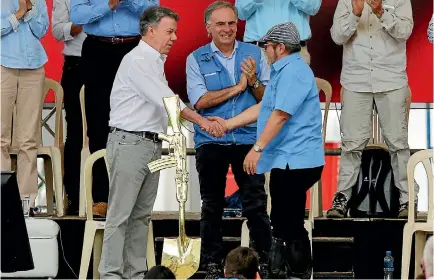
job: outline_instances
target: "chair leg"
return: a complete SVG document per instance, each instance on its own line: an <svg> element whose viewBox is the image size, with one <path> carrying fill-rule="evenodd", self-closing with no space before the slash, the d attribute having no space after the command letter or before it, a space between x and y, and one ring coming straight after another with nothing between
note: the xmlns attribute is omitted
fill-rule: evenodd
<svg viewBox="0 0 434 280"><path fill-rule="evenodd" d="M98 270L98 269L100 262L102 251L103 242L104 230L101 229L96 231L96 233L93 248L93 279L99 279L100 277Z"/></svg>
<svg viewBox="0 0 434 280"><path fill-rule="evenodd" d="M84 217L86 213L86 200L85 195L84 176L84 167L87 156L88 158L89 152L87 148L83 148L81 151L81 155L80 174L80 184L79 203L79 215L80 217Z"/></svg>
<svg viewBox="0 0 434 280"><path fill-rule="evenodd" d="M44 162L45 184L46 192L47 210L47 214L49 215L53 215L54 213L53 198L53 190L54 192L53 182L52 159L49 157L45 157L43 158Z"/></svg>
<svg viewBox="0 0 434 280"><path fill-rule="evenodd" d="M91 256L96 232L96 226L94 223L90 222L86 222L84 236L83 246L82 251L81 262L80 266L79 279L87 279L87 277L89 266Z"/></svg>
<svg viewBox="0 0 434 280"><path fill-rule="evenodd" d="M421 261L423 257L423 252L426 241L426 232L420 231L416 231L415 234L415 261L414 266L415 264L414 271L414 276L415 278L422 273L421 265Z"/></svg>
<svg viewBox="0 0 434 280"><path fill-rule="evenodd" d="M247 220L244 220L243 225L242 223L241 238L241 246L244 247L249 247L250 243L250 238L249 229L247 225Z"/></svg>
<svg viewBox="0 0 434 280"><path fill-rule="evenodd" d="M52 167L54 178L54 186L56 202L56 206L57 216L60 217L64 216L65 205L64 202L64 190L62 178L62 177L61 154L59 149L56 147L51 147L52 157Z"/></svg>
<svg viewBox="0 0 434 280"><path fill-rule="evenodd" d="M409 228L407 223L404 227L403 236L402 258L401 267L401 279L408 279L409 275L410 263L412 250L412 243L413 231L411 227L410 226Z"/></svg>
<svg viewBox="0 0 434 280"><path fill-rule="evenodd" d="M147 246L146 260L147 258L147 268L148 270L156 265L155 254L154 240L153 229L153 225L151 220L149 223L148 239Z"/></svg>

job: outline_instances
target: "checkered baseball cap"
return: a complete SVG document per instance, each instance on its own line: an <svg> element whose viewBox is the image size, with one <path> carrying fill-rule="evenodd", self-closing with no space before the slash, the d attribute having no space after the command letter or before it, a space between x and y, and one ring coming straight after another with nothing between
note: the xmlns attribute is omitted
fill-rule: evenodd
<svg viewBox="0 0 434 280"><path fill-rule="evenodd" d="M259 42L264 43L268 41L271 41L277 43L284 43L291 44L295 45L300 44L300 35L296 26L293 22L288 22L276 25L269 30L259 41Z"/></svg>

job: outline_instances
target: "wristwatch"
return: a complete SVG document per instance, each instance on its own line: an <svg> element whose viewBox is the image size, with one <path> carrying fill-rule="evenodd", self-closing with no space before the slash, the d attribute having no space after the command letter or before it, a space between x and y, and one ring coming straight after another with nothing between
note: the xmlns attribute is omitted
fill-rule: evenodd
<svg viewBox="0 0 434 280"><path fill-rule="evenodd" d="M257 144L254 144L253 148L255 152L262 152L263 150L264 149L260 149L262 148Z"/></svg>
<svg viewBox="0 0 434 280"><path fill-rule="evenodd" d="M256 80L252 87L253 89L257 89L260 85L260 82L257 78Z"/></svg>

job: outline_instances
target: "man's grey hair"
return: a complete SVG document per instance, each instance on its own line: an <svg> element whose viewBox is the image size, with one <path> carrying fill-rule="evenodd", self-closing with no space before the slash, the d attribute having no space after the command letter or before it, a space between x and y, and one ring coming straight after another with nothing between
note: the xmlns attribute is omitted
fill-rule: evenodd
<svg viewBox="0 0 434 280"><path fill-rule="evenodd" d="M284 43L286 49L290 54L295 53L301 51L301 45L299 44L292 44Z"/></svg>
<svg viewBox="0 0 434 280"><path fill-rule="evenodd" d="M425 270L425 277L428 278L434 276L434 267L433 263L434 247L434 238L432 235L427 241L425 246L423 255L423 259Z"/></svg>
<svg viewBox="0 0 434 280"><path fill-rule="evenodd" d="M152 6L154 7L147 8L143 13L140 19L140 26L139 24L140 34L143 36L147 34L148 29L150 26L154 26L159 24L162 18L167 17L173 18L175 21L179 21L179 17L177 13L166 7L162 6Z"/></svg>
<svg viewBox="0 0 434 280"><path fill-rule="evenodd" d="M238 19L238 11L236 7L232 4L228 2L224 1L215 1L206 8L204 16L204 20L205 24L210 24L210 20L212 13L216 10L223 8L227 8L232 9Z"/></svg>

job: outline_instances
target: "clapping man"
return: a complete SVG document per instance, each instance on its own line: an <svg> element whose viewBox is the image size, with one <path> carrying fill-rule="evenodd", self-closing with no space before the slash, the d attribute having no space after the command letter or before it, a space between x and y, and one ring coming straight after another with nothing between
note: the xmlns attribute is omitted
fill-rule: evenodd
<svg viewBox="0 0 434 280"><path fill-rule="evenodd" d="M219 139L206 134L196 124L194 137L196 152L196 166L199 174L200 190L202 202L201 225L201 264L207 271L206 278L216 279L223 276L222 233L222 219L227 172L230 164L241 193L242 200L243 214L248 220L248 225L254 246L258 253L260 261L260 271L262 279L266 277L268 256L271 243L271 231L269 217L266 211L266 204L267 198L264 187L265 179L263 174L246 174L243 170L243 160L256 140L256 123L234 130ZM190 101L202 116L217 116L227 119L242 112L262 100L265 86L269 79L269 68L263 54L258 46L237 41L235 38L237 30L237 9L230 3L223 1L216 1L207 7L204 18L207 32L212 41L208 44L199 48L189 55L187 59L187 90Z"/></svg>

